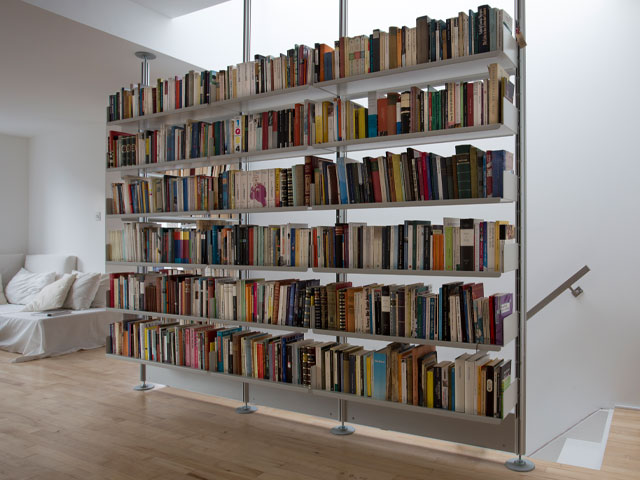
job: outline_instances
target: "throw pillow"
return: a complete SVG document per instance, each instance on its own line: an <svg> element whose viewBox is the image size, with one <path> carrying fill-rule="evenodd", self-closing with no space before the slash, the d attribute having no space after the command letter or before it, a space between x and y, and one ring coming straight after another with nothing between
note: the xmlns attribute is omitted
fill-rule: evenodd
<svg viewBox="0 0 640 480"><path fill-rule="evenodd" d="M109 290L109 274L102 274L97 292L94 299L91 304L91 308L105 308L107 305L106 297Z"/></svg>
<svg viewBox="0 0 640 480"><path fill-rule="evenodd" d="M62 278L46 286L37 294L33 298L28 304L26 304L22 311L29 312L37 312L58 309L62 307L72 285L76 278L74 274L64 274Z"/></svg>
<svg viewBox="0 0 640 480"><path fill-rule="evenodd" d="M63 308L78 310L84 310L90 308L91 303L94 299L100 284L101 274L99 273L83 273L75 270L71 273L76 275L76 278L71 287L65 301L64 300Z"/></svg>
<svg viewBox="0 0 640 480"><path fill-rule="evenodd" d="M23 268L10 280L5 290L6 299L9 303L16 304L26 304L30 302L34 296L46 286L54 282L56 276L55 272L39 273L33 273Z"/></svg>

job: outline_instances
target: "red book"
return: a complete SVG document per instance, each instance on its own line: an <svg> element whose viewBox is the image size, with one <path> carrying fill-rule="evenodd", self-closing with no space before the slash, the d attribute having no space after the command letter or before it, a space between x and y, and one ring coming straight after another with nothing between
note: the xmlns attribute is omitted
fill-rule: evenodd
<svg viewBox="0 0 640 480"><path fill-rule="evenodd" d="M366 160L369 162L370 166L374 196L375 203L381 203L382 201L379 167L377 159L370 159L370 158Z"/></svg>
<svg viewBox="0 0 640 480"><path fill-rule="evenodd" d="M313 156L305 156L304 173L304 202L305 206L310 206L311 181L314 173L313 170ZM318 202L319 198L315 201Z"/></svg>
<svg viewBox="0 0 640 480"><path fill-rule="evenodd" d="M387 126L387 98L381 98L377 100L378 124L378 136L383 136L388 135Z"/></svg>
<svg viewBox="0 0 640 480"><path fill-rule="evenodd" d="M262 149L265 150L269 148L268 145L269 131L268 127L268 123L269 113L267 112L263 112L262 115Z"/></svg>
<svg viewBox="0 0 640 480"><path fill-rule="evenodd" d="M428 177L427 168L428 170L427 153L425 152L421 152L421 156L419 161L421 165L421 170L423 181L422 179L423 187L423 200L431 200L431 195L430 186L428 181Z"/></svg>
<svg viewBox="0 0 640 480"><path fill-rule="evenodd" d="M257 354L258 378L263 379L264 379L264 361L263 363L264 355L264 343L260 342L256 345Z"/></svg>
<svg viewBox="0 0 640 480"><path fill-rule="evenodd" d="M466 119L465 126L474 126L474 110L473 105L474 107L473 94L473 82L466 83L467 94L466 115Z"/></svg>
<svg viewBox="0 0 640 480"><path fill-rule="evenodd" d="M253 226L249 228L248 248L248 252L249 260L248 264L250 265L254 265L254 257L253 253L254 241L254 231Z"/></svg>
<svg viewBox="0 0 640 480"><path fill-rule="evenodd" d="M345 43L346 45L345 37L341 37L339 41L339 49L340 53L339 64L339 74L340 78L344 78L345 76L345 66L346 52L346 48Z"/></svg>

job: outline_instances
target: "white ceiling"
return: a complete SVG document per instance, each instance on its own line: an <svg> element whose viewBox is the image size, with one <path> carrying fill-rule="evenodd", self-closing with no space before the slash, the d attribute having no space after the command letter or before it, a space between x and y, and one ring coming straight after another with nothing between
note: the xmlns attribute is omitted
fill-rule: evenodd
<svg viewBox="0 0 640 480"><path fill-rule="evenodd" d="M169 18L175 18L201 10L224 2L228 0L130 0L132 1Z"/></svg>
<svg viewBox="0 0 640 480"><path fill-rule="evenodd" d="M1 0L0 10L0 133L27 136L69 128L75 124L104 123L108 95L140 78L140 62L134 55L135 51L149 49L17 0ZM151 78L166 77L186 72L195 66L154 51L158 58L151 63Z"/></svg>

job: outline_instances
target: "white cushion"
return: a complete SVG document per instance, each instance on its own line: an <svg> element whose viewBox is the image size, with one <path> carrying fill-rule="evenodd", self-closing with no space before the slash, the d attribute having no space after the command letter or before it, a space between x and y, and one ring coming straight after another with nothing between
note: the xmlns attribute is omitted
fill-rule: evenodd
<svg viewBox="0 0 640 480"><path fill-rule="evenodd" d="M33 298L24 308L22 311L29 312L36 312L57 309L61 308L63 305L70 289L75 280L76 276L73 274L64 274L62 278L46 286L37 294Z"/></svg>
<svg viewBox="0 0 640 480"><path fill-rule="evenodd" d="M66 309L81 310L89 309L91 304L95 297L99 287L101 278L101 273L82 273L74 270L72 273L76 275L76 278L72 285L62 307Z"/></svg>
<svg viewBox="0 0 640 480"><path fill-rule="evenodd" d="M4 294L4 290L2 280L2 275L0 272L0 305L6 304L7 302L6 298Z"/></svg>
<svg viewBox="0 0 640 480"><path fill-rule="evenodd" d="M91 308L105 308L107 305L107 294L109 291L109 274L102 274L97 292L94 299L91 304Z"/></svg>
<svg viewBox="0 0 640 480"><path fill-rule="evenodd" d="M55 281L55 272L39 273L33 273L23 268L11 279L5 290L5 294L8 301L13 304L26 304L30 302L35 295L48 285Z"/></svg>

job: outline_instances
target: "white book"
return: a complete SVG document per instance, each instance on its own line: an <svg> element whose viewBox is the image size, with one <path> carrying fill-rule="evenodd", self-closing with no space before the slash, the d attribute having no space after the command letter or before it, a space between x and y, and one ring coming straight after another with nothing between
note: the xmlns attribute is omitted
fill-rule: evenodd
<svg viewBox="0 0 640 480"><path fill-rule="evenodd" d="M488 361L489 359L488 355L483 352L479 352L465 359L464 368L464 412L470 414L474 414L477 409L477 387L475 387L475 377L476 363L484 360ZM458 378L456 375L456 399L458 399L460 391L458 382Z"/></svg>

